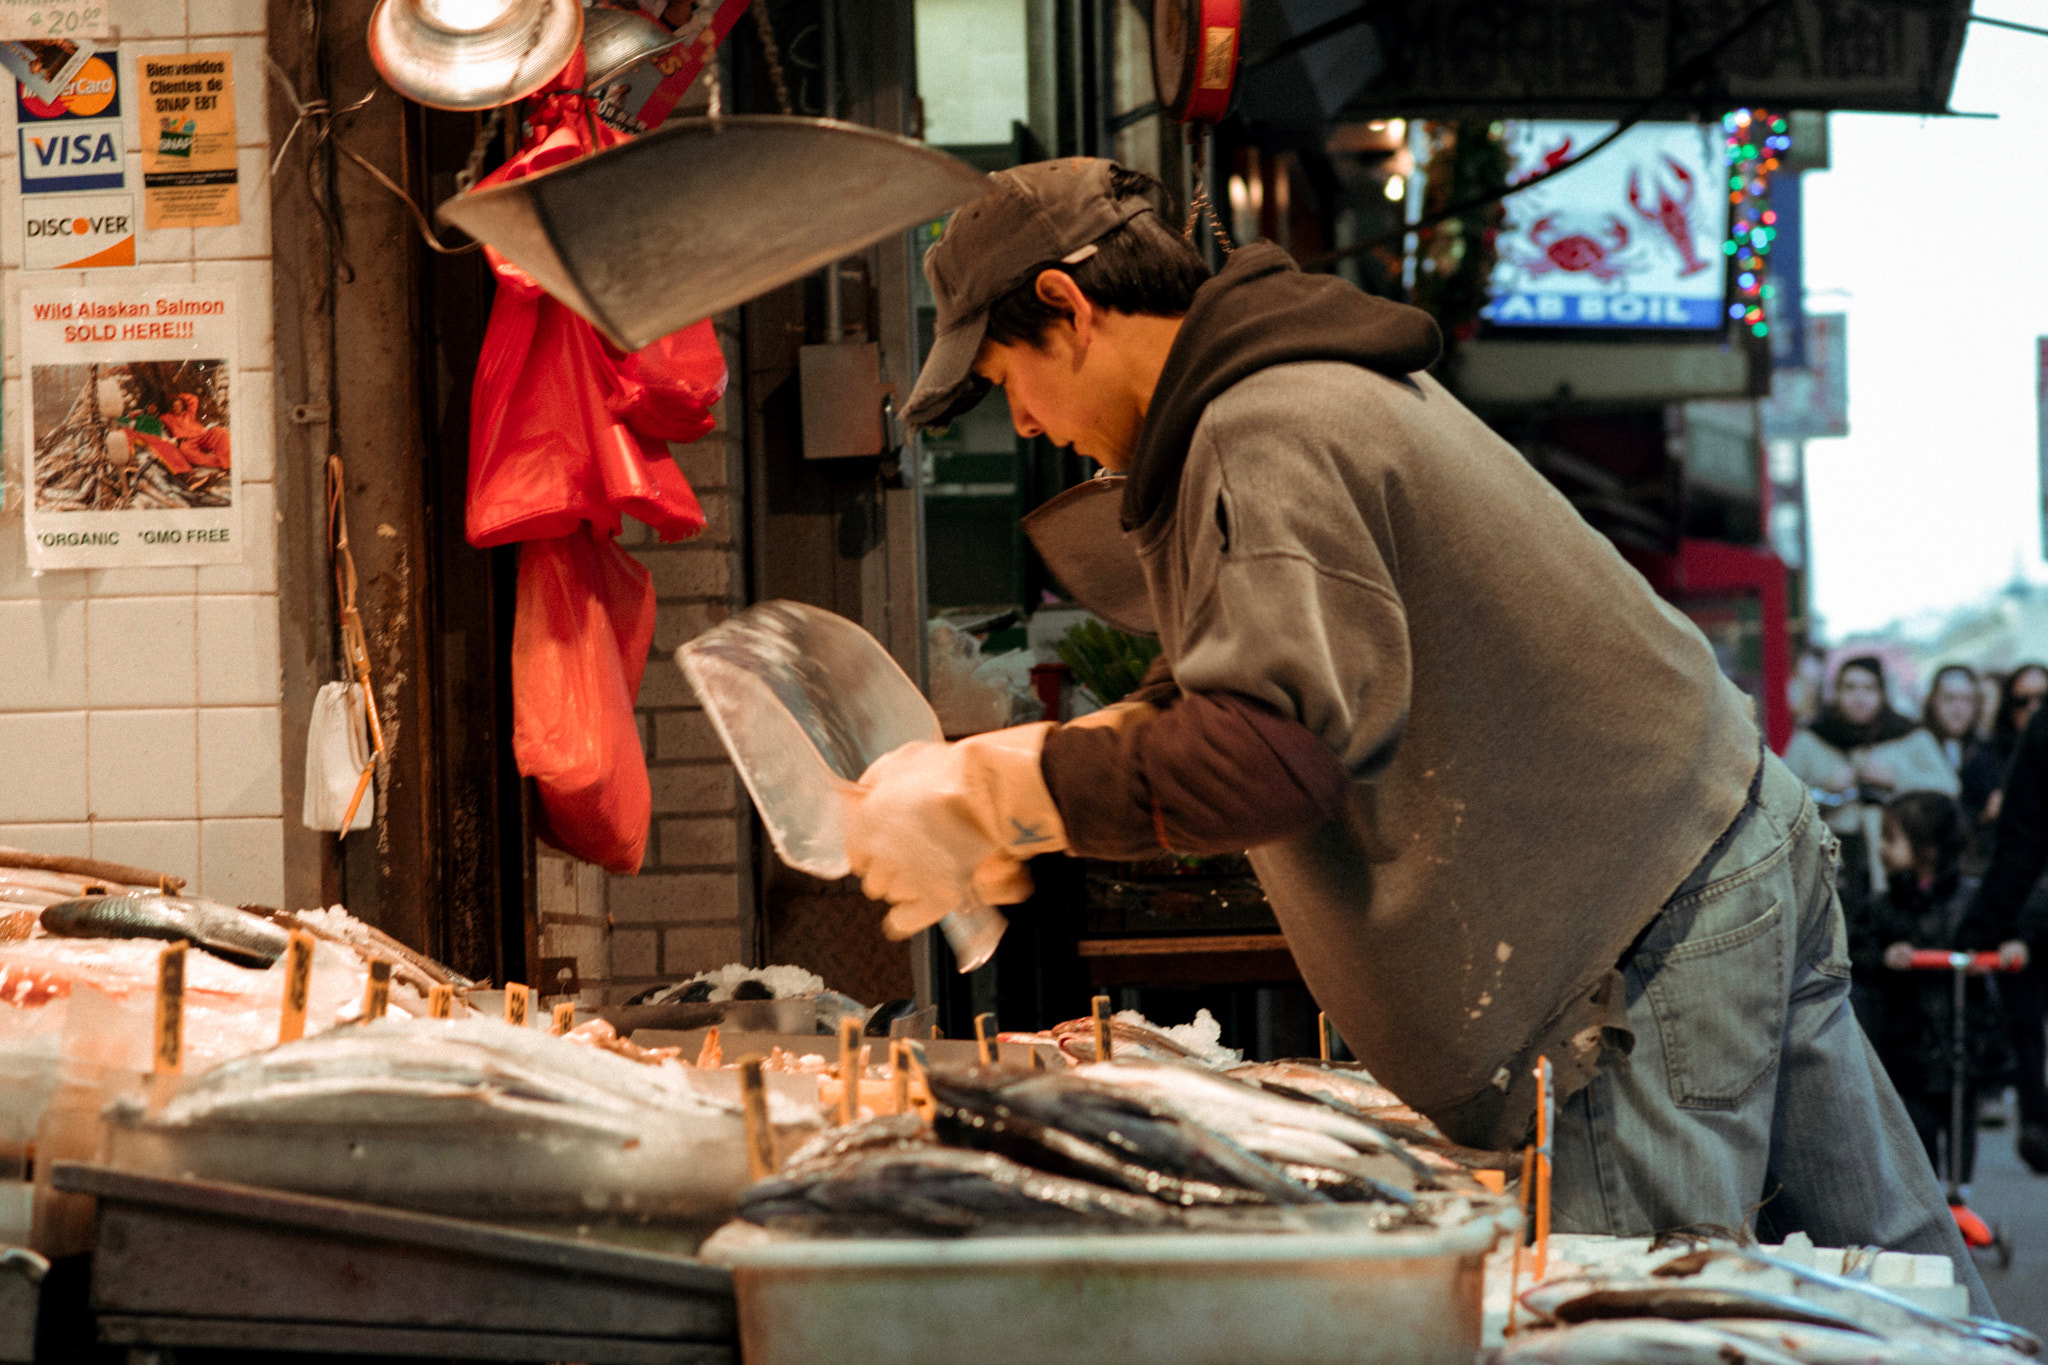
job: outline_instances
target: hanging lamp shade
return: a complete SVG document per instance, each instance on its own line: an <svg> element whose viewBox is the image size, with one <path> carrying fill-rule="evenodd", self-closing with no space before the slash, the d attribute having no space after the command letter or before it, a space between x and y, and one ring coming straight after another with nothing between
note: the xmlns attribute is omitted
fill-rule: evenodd
<svg viewBox="0 0 2048 1365"><path fill-rule="evenodd" d="M632 350L843 258L897 232L939 217L985 190L986 176L925 144L852 124L815 118L749 115L674 121L638 139L548 171L449 199L437 209L441 220L488 244L622 349Z"/></svg>
<svg viewBox="0 0 2048 1365"><path fill-rule="evenodd" d="M586 65L587 86L595 90L621 78L646 61L686 41L660 23L637 10L625 10L599 6L585 12L582 41Z"/></svg>
<svg viewBox="0 0 2048 1365"><path fill-rule="evenodd" d="M559 72L578 48L584 16L578 0L380 0L369 23L368 44L374 65L387 84L403 96L433 108L462 111L495 108L529 96Z"/></svg>

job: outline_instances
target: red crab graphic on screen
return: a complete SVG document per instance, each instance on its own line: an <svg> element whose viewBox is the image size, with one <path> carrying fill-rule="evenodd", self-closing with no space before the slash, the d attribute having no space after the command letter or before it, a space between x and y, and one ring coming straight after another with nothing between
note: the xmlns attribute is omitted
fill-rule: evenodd
<svg viewBox="0 0 2048 1365"><path fill-rule="evenodd" d="M1628 192L1630 205L1638 215L1662 229L1679 253L1682 262L1681 277L1693 275L1709 267L1713 261L1701 257L1694 245L1691 211L1698 190L1693 175L1676 159L1667 155L1662 159L1676 182L1676 194L1668 190L1660 174L1655 184L1657 202L1654 208L1645 207L1640 170L1631 170Z"/></svg>
<svg viewBox="0 0 2048 1365"><path fill-rule="evenodd" d="M1616 257L1630 242L1629 230L1617 217L1609 216L1605 241L1586 233L1562 233L1554 216L1546 215L1534 221L1528 231L1528 240L1543 253L1538 257L1521 259L1516 262L1532 276L1541 276L1556 271L1587 274L1604 283L1622 278L1628 270Z"/></svg>

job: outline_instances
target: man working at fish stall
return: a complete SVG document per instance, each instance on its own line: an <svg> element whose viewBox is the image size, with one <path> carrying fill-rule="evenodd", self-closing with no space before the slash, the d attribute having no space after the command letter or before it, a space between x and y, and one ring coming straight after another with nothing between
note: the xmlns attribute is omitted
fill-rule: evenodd
<svg viewBox="0 0 2048 1365"><path fill-rule="evenodd" d="M975 887L1000 904L1029 894L1022 860L1052 850L1113 859L1247 849L1309 987L1371 1072L1461 1143L1508 1149L1530 1136L1538 1057L1551 1059L1563 1101L1556 1150L1556 1227L1633 1234L1699 1222L1806 1231L1821 1245L1873 1244L1953 1255L1980 1309L1988 1305L1905 1113L1844 1003L1849 974L1829 837L1801 784L1763 747L1746 698L1721 676L1708 645L1522 458L1427 375L1440 341L1428 315L1301 271L1276 246L1245 246L1215 276L1158 214L1157 183L1102 160L1074 159L1018 167L955 216L926 259L939 332L905 416L939 425L1000 384L1021 436L1043 435L1125 476L1064 494L1057 515L1116 504L1094 538L1033 534L1068 588L1090 604L1106 585L1080 582L1119 547L1163 645L1162 665L1139 696L1076 723L1030 725L894 752L871 768L848 809L848 855L899 936L935 922Z"/></svg>

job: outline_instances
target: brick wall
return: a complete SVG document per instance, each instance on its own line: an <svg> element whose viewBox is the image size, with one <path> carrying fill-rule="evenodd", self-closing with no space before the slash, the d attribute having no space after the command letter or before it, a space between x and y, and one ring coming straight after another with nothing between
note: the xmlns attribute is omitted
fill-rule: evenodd
<svg viewBox="0 0 2048 1365"><path fill-rule="evenodd" d="M658 602L656 638L637 704L652 788L653 818L645 861L638 876L606 878L610 932L609 994L621 999L654 982L671 980L746 957L753 927L751 876L743 853L740 812L747 798L713 730L672 659L674 648L737 609L744 599L742 479L744 447L740 432L728 426L727 416L742 411L738 390L740 357L730 317L720 321L719 334L734 378L711 433L678 451L678 460L707 514L706 530L691 541L665 547L634 522L622 542L652 573Z"/></svg>

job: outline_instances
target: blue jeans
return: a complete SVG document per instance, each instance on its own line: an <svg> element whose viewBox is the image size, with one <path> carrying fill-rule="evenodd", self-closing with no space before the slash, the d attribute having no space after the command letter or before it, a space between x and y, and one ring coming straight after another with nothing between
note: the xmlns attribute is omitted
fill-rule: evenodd
<svg viewBox="0 0 2048 1365"><path fill-rule="evenodd" d="M1950 1256L1978 1314L1993 1308L1906 1112L1851 1011L1844 920L1835 889L1835 844L1801 783L1773 755L1766 755L1760 790L1726 840L1683 883L1622 964L1633 1049L1609 1049L1592 1084L1561 1104L1554 1148L1553 1226L1561 1231L1639 1236L1699 1223L1753 1227L1766 1241L1804 1230L1820 1246L1866 1246Z"/></svg>

